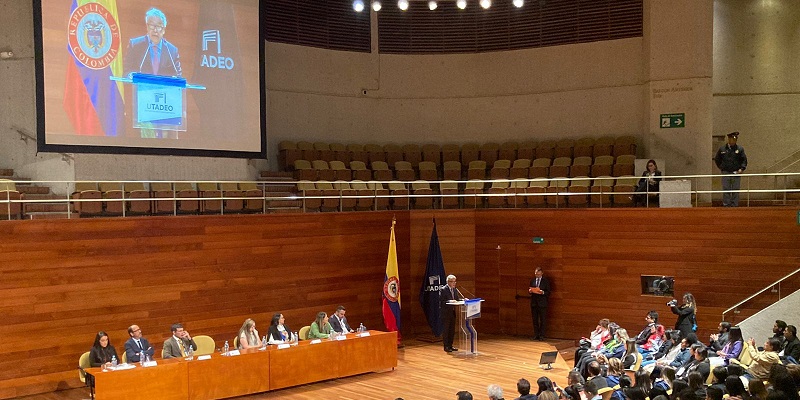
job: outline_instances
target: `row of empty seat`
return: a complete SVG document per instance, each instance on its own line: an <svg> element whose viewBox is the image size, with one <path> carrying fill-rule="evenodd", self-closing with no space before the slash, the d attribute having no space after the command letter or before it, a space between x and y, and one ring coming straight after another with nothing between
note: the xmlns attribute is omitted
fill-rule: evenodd
<svg viewBox="0 0 800 400"><path fill-rule="evenodd" d="M632 136L622 136L617 138L611 137L571 139L515 142L509 141L501 144L492 142L480 145L476 143L437 145L439 144L407 144L402 146L395 144L378 145L374 144L350 144L330 143L301 141L296 143L292 141L282 141L279 145L279 167L287 172L293 170L296 161L301 159L310 162L315 160L338 161L348 164L352 161L359 161L367 165L377 161L386 162L392 170L398 161L407 161L415 168L423 161L433 162L437 167L448 161L456 161L467 167L472 161L481 160L492 166L496 160L507 160L547 158L552 159L563 157L568 158L631 155L636 155L636 138Z"/></svg>
<svg viewBox="0 0 800 400"><path fill-rule="evenodd" d="M122 215L171 214L178 213L183 214L206 213L212 214L227 213L261 213L264 209L263 192L255 182L202 182L195 185L188 182L149 182L149 189L141 182L122 183L116 182L77 182L72 196L74 210L83 216L107 215L111 216ZM186 200L194 198L216 198L225 196L234 198L222 200ZM152 199L165 198L170 200L147 200Z"/></svg>
<svg viewBox="0 0 800 400"><path fill-rule="evenodd" d="M496 160L492 166L481 160L471 161L465 170L459 161L446 161L440 170L434 162L422 161L415 168L409 161L397 161L392 169L385 161L373 161L369 168L361 161L350 161L348 167L344 162L336 160L331 161L317 160L310 162L306 160L295 160L295 177L300 180L374 180L387 181L391 180L412 181L419 179L432 181L439 180L543 178L619 176L634 175L635 155L621 155L616 157L612 156L598 156L594 158L587 156L573 158L561 157L552 160L548 158L505 160Z"/></svg>
<svg viewBox="0 0 800 400"><path fill-rule="evenodd" d="M618 177L602 177L593 179L586 177L569 180L536 180L520 179L488 182L477 180L467 181L463 188L458 182L448 180L433 184L422 179L412 182L391 181L386 184L372 181L298 181L298 195L302 196L304 211L337 211L403 209L506 207L543 207L630 206L634 205L632 194L639 179L632 176Z"/></svg>

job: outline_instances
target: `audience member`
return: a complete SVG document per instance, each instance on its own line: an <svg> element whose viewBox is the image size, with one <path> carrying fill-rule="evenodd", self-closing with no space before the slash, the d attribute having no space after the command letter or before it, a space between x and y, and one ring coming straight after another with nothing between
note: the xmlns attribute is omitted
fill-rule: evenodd
<svg viewBox="0 0 800 400"><path fill-rule="evenodd" d="M657 167L656 160L650 159L647 163L646 168L638 182L635 192L643 194L635 194L635 201L636 205L647 205L646 195L654 193L655 201L652 201L653 205L658 206L658 200L659 184L661 180L662 172Z"/></svg>
<svg viewBox="0 0 800 400"><path fill-rule="evenodd" d="M197 345L191 337L189 333L184 329L183 325L179 323L176 323L171 326L172 337L165 341L163 347L163 359L184 357L186 354L187 348L191 347L195 352L197 349Z"/></svg>
<svg viewBox="0 0 800 400"><path fill-rule="evenodd" d="M622 362L625 369L629 369L633 367L638 360L642 355L637 351L635 342L632 338L626 341L624 357Z"/></svg>
<svg viewBox="0 0 800 400"><path fill-rule="evenodd" d="M655 368L651 375L651 380L653 381L652 388L649 394L649 398L655 398L660 395L667 396L671 394L673 381L675 380L675 369L668 366ZM656 374L655 380L652 377L653 374ZM661 373L656 373L657 370Z"/></svg>
<svg viewBox="0 0 800 400"><path fill-rule="evenodd" d="M750 397L746 390L742 381L738 376L731 375L726 378L725 383L726 391L729 395L729 399L734 400L750 400Z"/></svg>
<svg viewBox="0 0 800 400"><path fill-rule="evenodd" d="M460 391L458 392L457 393L457 400L473 400L473 397L471 393L467 391Z"/></svg>
<svg viewBox="0 0 800 400"><path fill-rule="evenodd" d="M791 400L798 400L798 389L792 377L789 373L787 367L781 364L775 364L771 367L768 380L769 386L769 390L782 393Z"/></svg>
<svg viewBox="0 0 800 400"><path fill-rule="evenodd" d="M797 364L800 360L800 340L797 336L797 328L793 325L788 325L784 332L785 341L784 342L784 355L781 359L789 363Z"/></svg>
<svg viewBox="0 0 800 400"><path fill-rule="evenodd" d="M654 310L649 311L645 317L646 325L642 330L635 338L636 344L641 346L647 342L652 333L652 328L657 324L658 320L658 313Z"/></svg>
<svg viewBox="0 0 800 400"><path fill-rule="evenodd" d="M631 400L646 400L647 393L643 391L640 387L635 386L628 388L623 390L624 395L626 399Z"/></svg>
<svg viewBox="0 0 800 400"><path fill-rule="evenodd" d="M645 354L650 355L658 351L662 343L666 342L665 333L665 328L661 324L657 324L651 327L651 332L647 339L645 343L640 346L643 355Z"/></svg>
<svg viewBox="0 0 800 400"><path fill-rule="evenodd" d="M736 326L730 328L727 342L722 348L715 353L721 361L716 365L724 364L728 364L730 359L735 359L739 357L743 348L744 341L742 337L741 328ZM715 365L717 362L715 359Z"/></svg>
<svg viewBox="0 0 800 400"><path fill-rule="evenodd" d="M640 370L634 372L634 383L633 387L639 388L645 396L648 395L652 388L650 374L645 371L640 369Z"/></svg>
<svg viewBox="0 0 800 400"><path fill-rule="evenodd" d="M573 400L581 400L585 398L584 387L585 381L582 375L577 370L573 370L568 373L567 382L567 387L563 391L562 397L566 399Z"/></svg>
<svg viewBox="0 0 800 400"><path fill-rule="evenodd" d="M715 353L719 351L724 347L728 340L728 333L731 328L731 324L726 321L721 321L718 326L718 333L712 334L710 336L709 349Z"/></svg>
<svg viewBox="0 0 800 400"><path fill-rule="evenodd" d="M680 330L682 337L687 337L688 335L696 330L695 320L695 316L697 309L694 296L690 293L685 293L682 298L682 303L679 307L675 299L668 303L672 312L678 316L675 325L675 329Z"/></svg>
<svg viewBox="0 0 800 400"><path fill-rule="evenodd" d="M767 395L767 391L763 381L757 379L753 379L748 382L748 391L753 400L766 400Z"/></svg>
<svg viewBox="0 0 800 400"><path fill-rule="evenodd" d="M604 388L608 386L606 379L602 375L602 370L597 360L589 362L587 369L588 374L587 383L593 383L596 389Z"/></svg>
<svg viewBox="0 0 800 400"><path fill-rule="evenodd" d="M540 400L558 400L558 395L553 391L544 391L546 392L542 392L542 394L537 397Z"/></svg>
<svg viewBox="0 0 800 400"><path fill-rule="evenodd" d="M706 389L706 400L723 400L723 397L725 393L724 390L719 388L720 387L715 387L711 386Z"/></svg>
<svg viewBox="0 0 800 400"><path fill-rule="evenodd" d="M105 331L99 331L96 336L94 343L90 351L89 359L91 367L111 366L113 360L119 360L116 350L110 342L108 335Z"/></svg>
<svg viewBox="0 0 800 400"><path fill-rule="evenodd" d="M590 333L589 339L585 338L582 338L580 347L575 351L574 366L575 368L578 362L582 356L582 355L591 350L597 350L606 341L612 337L609 328L610 321L606 318L599 320L597 327Z"/></svg>
<svg viewBox="0 0 800 400"><path fill-rule="evenodd" d="M668 365L676 369L680 368L682 366L690 360L692 356L690 348L697 342L697 336L693 333L681 340L681 344L678 353L671 360L665 357L663 361L657 362L661 365Z"/></svg>
<svg viewBox="0 0 800 400"><path fill-rule="evenodd" d="M504 399L503 394L503 390L499 385L493 384L491 384L487 386L487 392L489 400L502 400Z"/></svg>
<svg viewBox="0 0 800 400"><path fill-rule="evenodd" d="M538 390L536 394L537 398L542 392L546 391L550 391L554 392L554 388L553 383L548 377L542 376L537 381Z"/></svg>
<svg viewBox="0 0 800 400"><path fill-rule="evenodd" d="M276 344L283 343L290 340L292 332L290 328L285 324L285 319L283 314L277 313L273 315L268 332L268 336L267 338L269 344Z"/></svg>
<svg viewBox="0 0 800 400"><path fill-rule="evenodd" d="M244 322L238 333L238 349L258 348L262 346L262 342L260 338L259 333L256 329L256 325L254 320L247 318Z"/></svg>
<svg viewBox="0 0 800 400"><path fill-rule="evenodd" d="M780 342L777 337L771 337L765 342L763 351L757 351L754 338L750 338L750 345L748 348L752 361L746 372L746 376L748 380L754 378L763 380L768 378L770 369L772 365L780 363L780 359L778 353L780 350Z"/></svg>
<svg viewBox="0 0 800 400"><path fill-rule="evenodd" d="M787 326L787 322L780 320L776 320L773 327L773 337L779 340L781 345L781 349L775 350L779 352L783 347L785 341L785 337L784 333Z"/></svg>
<svg viewBox="0 0 800 400"><path fill-rule="evenodd" d="M690 349L691 349L692 358L677 371L676 376L681 379L687 380L690 373L695 371L700 372L705 382L710 373L710 364L707 358L708 351L704 344L698 342L692 345Z"/></svg>
<svg viewBox="0 0 800 400"><path fill-rule="evenodd" d="M694 396L698 399L704 399L706 396L706 389L704 385L706 379L702 376L700 372L694 371L694 372L689 373L687 383L688 381L689 389L694 392Z"/></svg>
<svg viewBox="0 0 800 400"><path fill-rule="evenodd" d="M588 352L582 356L581 360L577 364L576 369L581 372L584 377L588 376L586 369L589 363L597 360L598 356L603 355L607 358L612 357L623 358L625 351L625 344L629 338L626 330L620 328L615 331L613 339L611 340L597 351L592 352Z"/></svg>
<svg viewBox="0 0 800 400"><path fill-rule="evenodd" d="M319 312L316 317L315 321L311 323L309 332L308 339L319 339L328 338L332 330L327 314L324 312Z"/></svg>
<svg viewBox="0 0 800 400"><path fill-rule="evenodd" d="M643 360L641 367L651 372L653 371L657 363L661 366L667 365L672 362L682 349L680 335L680 331L676 330L669 330L665 332L666 340L662 344L656 353L650 354Z"/></svg>
<svg viewBox="0 0 800 400"><path fill-rule="evenodd" d="M724 394L725 390L725 380L728 375L728 369L724 366L718 366L712 369L712 383L708 388L715 387L721 390Z"/></svg>
<svg viewBox="0 0 800 400"><path fill-rule="evenodd" d="M127 362L132 363L140 362L142 352L151 359L154 355L154 350L147 339L143 338L141 328L137 325L131 325L128 329L128 333L130 337L125 343L124 345Z"/></svg>
<svg viewBox="0 0 800 400"><path fill-rule="evenodd" d="M606 376L607 385L612 388L620 384L620 378L624 373L624 369L622 365L622 361L617 358L612 358L608 360L608 368Z"/></svg>
<svg viewBox="0 0 800 400"><path fill-rule="evenodd" d="M345 316L346 310L344 306L340 304L336 310L330 317L329 321L332 328L335 332L342 333L350 333L354 332L348 323Z"/></svg>
<svg viewBox="0 0 800 400"><path fill-rule="evenodd" d="M521 395L514 400L536 400L537 396L530 393L531 386L529 381L523 378L520 378L517 383L517 391Z"/></svg>

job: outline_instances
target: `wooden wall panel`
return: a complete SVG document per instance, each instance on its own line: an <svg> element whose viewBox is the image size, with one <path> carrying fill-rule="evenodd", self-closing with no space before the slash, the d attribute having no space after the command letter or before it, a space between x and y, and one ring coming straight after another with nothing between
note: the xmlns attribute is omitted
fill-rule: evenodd
<svg viewBox="0 0 800 400"><path fill-rule="evenodd" d="M381 297L391 220L395 216L402 299L403 335L410 336L430 333L417 299L426 261L433 216L436 220L446 271L458 276L460 285L486 300L482 317L476 324L480 332L531 335L527 287L535 265L542 265L554 280L549 337L576 338L587 333L601 317L609 317L632 331L640 330L647 310L658 309L666 326L675 323L663 298L640 296L639 274L675 275L677 292L691 291L697 296L702 337L717 325L722 310L800 265L800 234L794 209L703 209L675 210L643 209L523 210L435 210L285 215L150 217L119 219L0 221L0 377L0 399L79 386L76 369L78 356L90 347L97 329L108 330L113 344L121 350L129 324L138 323L159 352L171 324L180 320L193 335L208 334L220 343L232 339L245 318L253 317L264 334L273 312L283 312L293 330L310 323L318 311L332 312L337 304L346 304L350 322L382 330ZM545 237L544 244L532 244L533 236Z"/></svg>

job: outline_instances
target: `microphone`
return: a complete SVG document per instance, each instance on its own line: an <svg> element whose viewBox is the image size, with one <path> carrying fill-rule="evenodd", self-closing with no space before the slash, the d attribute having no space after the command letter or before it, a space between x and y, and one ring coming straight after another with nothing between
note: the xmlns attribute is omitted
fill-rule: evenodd
<svg viewBox="0 0 800 400"><path fill-rule="evenodd" d="M475 298L476 296L468 290L466 288L460 287L470 295L468 298ZM462 299L467 297L463 295L461 291L460 292L459 287L456 287L456 290L462 298Z"/></svg>
<svg viewBox="0 0 800 400"><path fill-rule="evenodd" d="M169 48L169 45L163 38L162 41L165 41L164 45L166 48L176 75L174 76L180 76L181 72L176 65L173 57Z"/></svg>
<svg viewBox="0 0 800 400"><path fill-rule="evenodd" d="M143 66L146 58L149 53L149 50L151 45L149 40L148 39L148 44L146 52L145 52L140 64L138 73L139 72L141 72Z"/></svg>

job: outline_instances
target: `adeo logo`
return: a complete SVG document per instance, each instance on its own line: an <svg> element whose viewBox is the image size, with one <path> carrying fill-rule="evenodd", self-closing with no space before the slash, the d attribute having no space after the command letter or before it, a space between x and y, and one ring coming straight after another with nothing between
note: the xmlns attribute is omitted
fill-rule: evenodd
<svg viewBox="0 0 800 400"><path fill-rule="evenodd" d="M206 53L209 49L209 45L213 43L216 45L216 55L203 54L201 63L201 67L233 70L235 66L235 62L232 58L222 55L221 35L219 30L206 30L202 32L202 50Z"/></svg>

